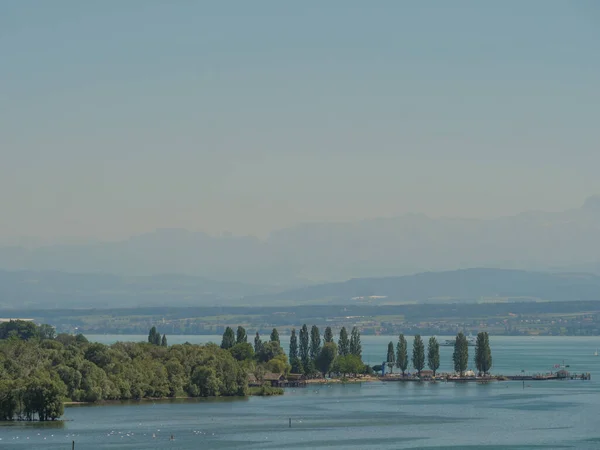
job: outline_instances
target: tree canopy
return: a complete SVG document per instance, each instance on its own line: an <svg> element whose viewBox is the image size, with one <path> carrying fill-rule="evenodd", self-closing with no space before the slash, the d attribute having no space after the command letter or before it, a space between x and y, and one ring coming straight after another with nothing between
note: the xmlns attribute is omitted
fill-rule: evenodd
<svg viewBox="0 0 600 450"><path fill-rule="evenodd" d="M231 348L236 344L236 340L234 332L232 328L228 326L223 334L222 339L221 348L226 350Z"/></svg>
<svg viewBox="0 0 600 450"><path fill-rule="evenodd" d="M338 352L340 356L347 356L350 352L350 343L346 328L344 327L343 326L340 332L338 344Z"/></svg>
<svg viewBox="0 0 600 450"><path fill-rule="evenodd" d="M349 352L351 354L360 358L362 357L362 348L360 336L360 333L357 327L353 327L351 334Z"/></svg>
<svg viewBox="0 0 600 450"><path fill-rule="evenodd" d="M247 334L245 328L241 326L238 326L236 334L236 344L246 343L247 341Z"/></svg>
<svg viewBox="0 0 600 450"><path fill-rule="evenodd" d="M412 360L413 366L417 371L419 377L425 365L425 357L424 344L420 335L417 334L414 338L413 347L413 351Z"/></svg>
<svg viewBox="0 0 600 450"><path fill-rule="evenodd" d="M309 353L311 360L315 360L319 354L321 349L321 338L320 334L319 329L316 325L313 325L311 329L310 338L310 344Z"/></svg>
<svg viewBox="0 0 600 450"><path fill-rule="evenodd" d="M388 344L387 351L386 361L387 365L390 369L390 372L393 372L393 369L396 359L393 342L390 341Z"/></svg>
<svg viewBox="0 0 600 450"><path fill-rule="evenodd" d="M397 367L401 369L403 377L408 367L408 353L407 342L403 334L400 334L398 343L397 344L397 348L396 363Z"/></svg>
<svg viewBox="0 0 600 450"><path fill-rule="evenodd" d="M155 326L154 326L150 329L148 337L148 342L151 344L159 346L161 345L161 336L159 332L157 330Z"/></svg>
<svg viewBox="0 0 600 450"><path fill-rule="evenodd" d="M142 343L120 342L109 346L98 343L90 343L82 336L57 335L54 339L41 340L38 333L33 333L30 340L14 338L0 340L0 420L53 420L62 416L64 400L91 402L106 400L153 398L184 396L234 396L245 395L247 391L247 371L232 353L213 344L201 345L190 345L156 346L154 342ZM238 358L253 357L252 352L239 352ZM156 331L151 336L161 336Z"/></svg>
<svg viewBox="0 0 600 450"><path fill-rule="evenodd" d="M260 351L262 346L262 341L260 337L258 330L255 335L254 342L254 351L257 355Z"/></svg>
<svg viewBox="0 0 600 450"><path fill-rule="evenodd" d="M324 334L324 342L327 343L333 343L334 341L333 333L331 327L329 326L327 327L326 328Z"/></svg>
<svg viewBox="0 0 600 450"><path fill-rule="evenodd" d="M456 337L454 347L453 358L454 370L459 373L462 378L468 366L468 343L467 339L463 333L459 332Z"/></svg>
<svg viewBox="0 0 600 450"><path fill-rule="evenodd" d="M435 378L436 373L440 366L440 362L439 345L436 338L432 336L429 340L428 347L427 360L429 369L433 371L433 375Z"/></svg>
<svg viewBox="0 0 600 450"><path fill-rule="evenodd" d="M475 362L478 372L485 375L489 372L492 366L492 360L491 349L489 343L489 337L487 332L479 332L477 336L475 352Z"/></svg>
<svg viewBox="0 0 600 450"><path fill-rule="evenodd" d="M306 370L308 367L310 358L309 347L309 334L308 329L306 324L303 325L300 331L299 338L300 342L299 349L299 354L302 364Z"/></svg>
<svg viewBox="0 0 600 450"><path fill-rule="evenodd" d="M275 328L273 328L273 329L270 336L270 341L280 343L280 340L278 330Z"/></svg>

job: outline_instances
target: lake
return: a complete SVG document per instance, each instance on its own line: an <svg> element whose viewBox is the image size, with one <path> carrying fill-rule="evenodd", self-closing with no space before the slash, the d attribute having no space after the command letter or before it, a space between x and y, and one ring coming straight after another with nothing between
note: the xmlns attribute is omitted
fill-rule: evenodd
<svg viewBox="0 0 600 450"><path fill-rule="evenodd" d="M600 338L564 337L496 337L490 336L494 362L493 373L514 374L552 371L554 364L565 362L573 372L591 372L592 381L560 381L526 382L525 390L520 382L502 382L485 385L445 383L364 383L360 385L315 386L303 389L288 389L283 397L147 402L67 407L63 423L46 425L18 423L0 426L0 449L70 449L71 441L75 439L77 449L270 449L395 449L406 448L467 449L600 448L600 382L600 358L593 355L600 342ZM362 336L364 359L370 363L382 363L388 342L398 337ZM220 341L218 336L168 336L170 343ZM92 340L109 343L118 340L145 340L146 336L87 336ZM441 347L442 370L450 370L452 347Z"/></svg>

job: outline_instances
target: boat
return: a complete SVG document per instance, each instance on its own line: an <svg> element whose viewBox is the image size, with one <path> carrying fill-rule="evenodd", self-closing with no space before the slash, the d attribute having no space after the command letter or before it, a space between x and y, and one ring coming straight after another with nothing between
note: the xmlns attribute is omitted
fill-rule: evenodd
<svg viewBox="0 0 600 450"><path fill-rule="evenodd" d="M594 351L594 356L598 356L598 350L596 349L595 353Z"/></svg>
<svg viewBox="0 0 600 450"><path fill-rule="evenodd" d="M455 344L455 339L447 339L439 344L441 345L439 346L452 346L452 348ZM475 346L476 344L476 338L470 335L467 338L467 342L468 346Z"/></svg>

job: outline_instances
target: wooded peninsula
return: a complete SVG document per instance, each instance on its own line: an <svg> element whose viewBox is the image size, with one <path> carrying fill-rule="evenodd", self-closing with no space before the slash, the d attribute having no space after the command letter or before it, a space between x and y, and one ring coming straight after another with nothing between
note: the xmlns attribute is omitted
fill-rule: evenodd
<svg viewBox="0 0 600 450"><path fill-rule="evenodd" d="M389 342L386 364L370 367L363 363L360 331L354 326L350 333L342 326L336 343L331 327L327 327L322 337L318 327L303 325L297 334L294 328L291 332L288 355L282 348L278 330L274 328L265 342L257 331L251 343L244 327L226 328L220 344L195 345L188 343L169 346L167 337L152 326L146 342L118 342L112 345L90 342L82 335L57 334L51 325L37 325L31 321L13 320L0 324L0 420L55 420L63 415L65 402L93 403L102 401L282 394L287 379L302 380L335 377L344 381L349 377L366 376L385 371L385 365L392 371L394 366L401 370L404 378L408 364L407 340L401 334L395 349L393 342ZM426 361L434 380L440 364L438 343L435 337L429 339L426 358L424 342L417 334L413 341L412 364L416 372L411 378L421 378ZM480 332L477 338L475 360L479 374L486 375L493 364L487 332ZM468 362L468 343L464 333L459 333L454 344L453 362L455 370L462 377Z"/></svg>
<svg viewBox="0 0 600 450"><path fill-rule="evenodd" d="M220 346L216 344L195 345L187 343L169 346L166 335L161 336L154 326L150 331L147 343L120 342L110 345L89 342L83 335L56 334L50 325L37 325L29 321L14 320L0 324L0 420L55 420L64 414L64 402L93 402L152 398L203 397L260 395L280 394L284 392L264 382L266 374L287 374L293 372L314 377L333 370L342 375L362 373L370 369L361 362L360 334L356 328L348 335L344 327L340 334L340 348L334 343L330 327L325 333L323 346L318 328L314 325L309 332L306 324L301 328L298 341L294 329L290 345L290 361L281 346L277 330L273 329L268 341L263 342L257 332L251 345L244 327L226 329ZM249 388L248 379L258 380Z"/></svg>

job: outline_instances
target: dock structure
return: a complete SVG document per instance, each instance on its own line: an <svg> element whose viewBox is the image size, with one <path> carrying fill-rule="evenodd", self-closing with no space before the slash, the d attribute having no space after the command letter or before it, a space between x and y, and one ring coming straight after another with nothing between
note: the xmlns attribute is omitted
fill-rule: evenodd
<svg viewBox="0 0 600 450"><path fill-rule="evenodd" d="M429 381L434 382L438 381L451 382L475 382L479 384L484 384L492 382L507 381L536 381L559 380L574 380L587 381L591 380L591 373L570 373L564 369L557 372L552 372L543 374L523 375L525 374L513 375L477 376L465 376L461 377L454 374L442 374L435 377L430 377L404 376L400 375L396 376L386 376L380 377L380 381L393 382L416 382Z"/></svg>
<svg viewBox="0 0 600 450"><path fill-rule="evenodd" d="M307 383L306 377L302 374L290 374L286 375L266 372L259 380L254 374L250 373L248 375L248 385L252 387L259 387L266 384L272 387L286 388L289 387L306 387Z"/></svg>

